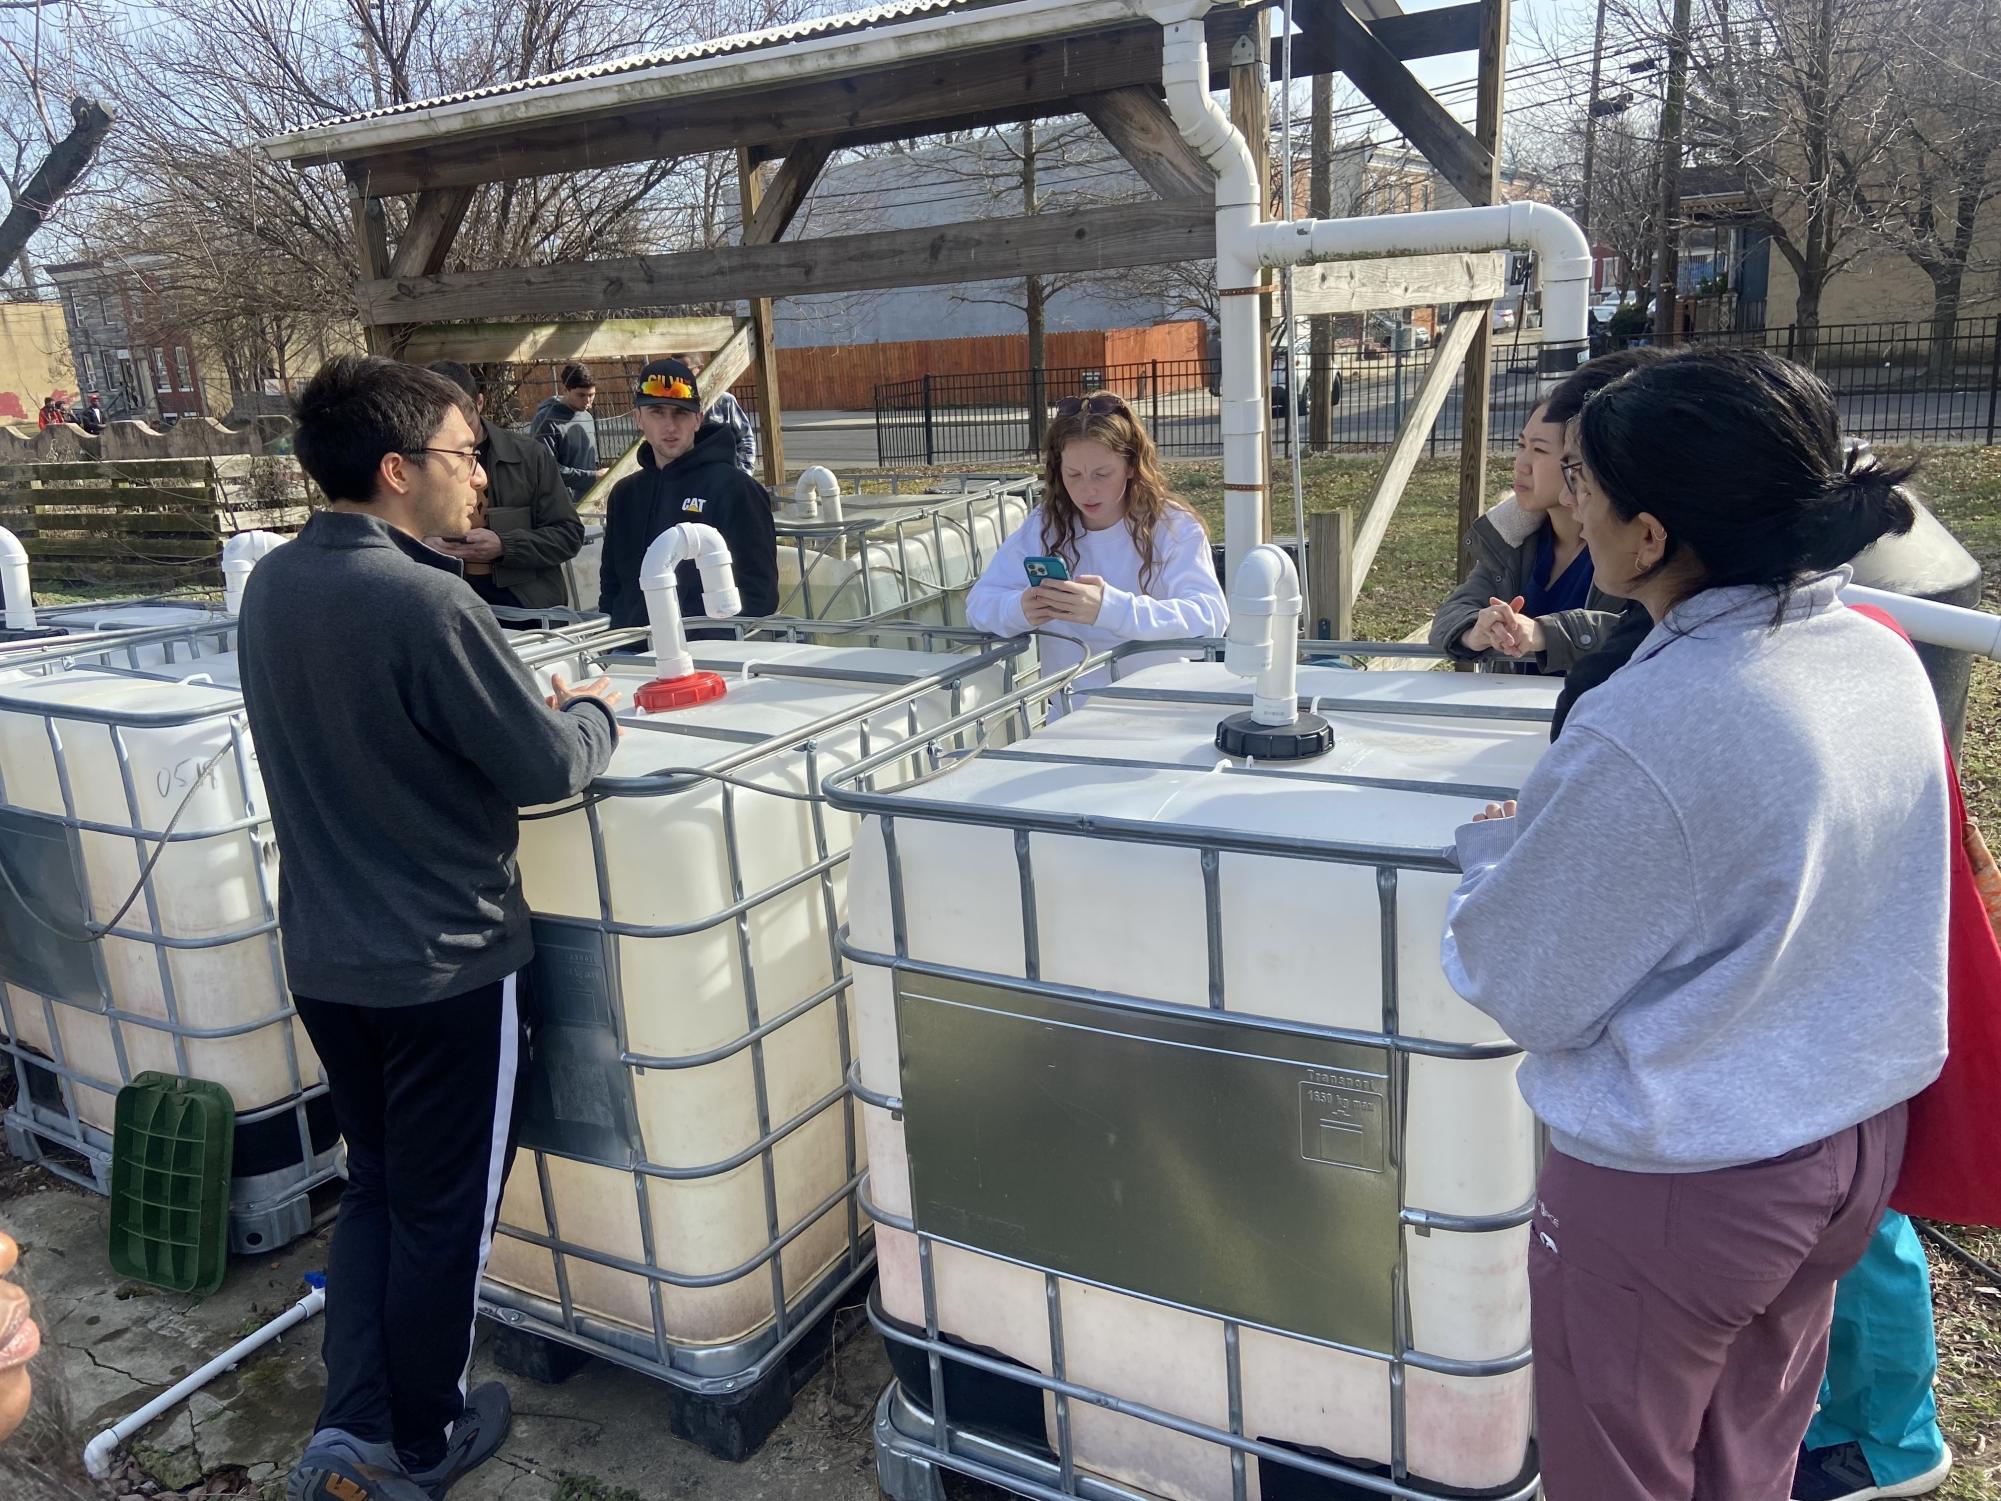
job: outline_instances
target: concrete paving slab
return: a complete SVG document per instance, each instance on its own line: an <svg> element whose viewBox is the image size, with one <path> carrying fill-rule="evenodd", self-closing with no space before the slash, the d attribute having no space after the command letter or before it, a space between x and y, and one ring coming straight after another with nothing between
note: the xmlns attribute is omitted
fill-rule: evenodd
<svg viewBox="0 0 2001 1501"><path fill-rule="evenodd" d="M274 1501L311 1428L323 1391L318 1320L289 1332L128 1443L130 1462L105 1486L84 1477L80 1455L87 1440L291 1305L303 1291L303 1274L324 1264L324 1231L270 1256L234 1261L222 1290L199 1301L125 1282L112 1272L105 1252L106 1201L26 1176L9 1174L12 1198L0 1199L0 1225L23 1245L20 1272L46 1339L35 1365L36 1401L30 1424L0 1455L0 1494L8 1501L117 1501L126 1496L254 1496ZM646 1377L597 1361L560 1386L541 1386L509 1376L517 1417L498 1459L453 1489L456 1501L878 1501L868 1420L889 1370L879 1343L864 1325L798 1395L790 1416L756 1456L740 1466L716 1459L666 1432L663 1388ZM501 1377L483 1341L475 1356L473 1381Z"/></svg>

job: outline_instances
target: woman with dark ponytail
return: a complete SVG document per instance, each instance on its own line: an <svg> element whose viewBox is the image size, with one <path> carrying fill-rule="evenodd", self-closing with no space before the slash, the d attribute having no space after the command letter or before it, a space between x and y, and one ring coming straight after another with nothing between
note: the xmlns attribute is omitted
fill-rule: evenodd
<svg viewBox="0 0 2001 1501"><path fill-rule="evenodd" d="M1459 833L1462 882L1450 905L1442 958L1455 987L1524 1046L1520 1088L1551 1133L1529 1248L1539 1444L1550 1501L1783 1501L1825 1363L1834 1284L1860 1257L1885 1208L1903 1152L1906 1102L1937 1076L1945 1054L1948 788L1934 701L1918 660L1900 639L1839 603L1847 558L1914 521L1899 469L1845 443L1828 390L1804 368L1756 351L1690 351L1631 372L1590 398L1580 416L1574 499L1600 587L1643 604L1656 625L1628 664L1585 697L1514 805L1492 806ZM1565 922L1549 923L1549 892L1563 892Z"/></svg>

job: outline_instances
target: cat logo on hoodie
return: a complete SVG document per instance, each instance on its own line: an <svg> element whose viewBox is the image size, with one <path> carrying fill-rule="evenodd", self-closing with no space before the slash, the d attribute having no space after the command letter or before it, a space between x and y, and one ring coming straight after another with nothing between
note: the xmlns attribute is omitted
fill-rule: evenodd
<svg viewBox="0 0 2001 1501"><path fill-rule="evenodd" d="M699 515L704 511L707 501L702 496L686 497L681 503L681 508L685 514Z"/></svg>

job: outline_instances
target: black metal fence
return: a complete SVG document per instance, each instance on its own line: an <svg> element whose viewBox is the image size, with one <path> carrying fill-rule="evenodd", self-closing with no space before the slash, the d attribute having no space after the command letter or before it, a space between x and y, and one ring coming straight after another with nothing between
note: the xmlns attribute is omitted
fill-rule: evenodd
<svg viewBox="0 0 2001 1501"><path fill-rule="evenodd" d="M1041 429L1030 413L1049 413L1063 397L1103 388L1122 393L1142 417L1162 454L1170 458L1213 458L1222 451L1216 369L1206 359L930 376L877 386L874 395L878 462L885 467L1015 461L1035 451ZM1960 320L1944 338L1934 339L1929 324L1863 324L1822 327L1813 343L1811 363L1833 391L1848 429L1877 442L1995 443L2001 425L2001 317ZM1276 446L1308 441L1307 396L1315 380L1329 378L1336 392L1327 451L1377 452L1390 446L1430 364L1429 343L1400 352L1369 341L1347 340L1329 356L1298 355L1299 390L1290 391L1283 362L1275 362L1270 427ZM1540 330L1495 333L1490 403L1490 445L1507 449L1537 401ZM1810 343L1795 326L1763 330L1681 334L1673 343L1760 348L1805 359ZM1456 452L1461 441L1463 377L1457 377L1427 439L1431 452ZM1615 341L1600 339L1599 353Z"/></svg>

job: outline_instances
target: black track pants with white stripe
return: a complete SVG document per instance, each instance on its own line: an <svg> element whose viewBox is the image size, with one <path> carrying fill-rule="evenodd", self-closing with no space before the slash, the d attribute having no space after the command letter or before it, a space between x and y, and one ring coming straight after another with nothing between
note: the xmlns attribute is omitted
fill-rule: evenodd
<svg viewBox="0 0 2001 1501"><path fill-rule="evenodd" d="M295 997L299 1014L327 1073L336 1117L348 1149L348 1182L329 1249L323 1354L329 1385L318 1427L342 1429L364 1440L394 1443L413 1470L441 1460L451 1426L460 1415L473 1338L478 1283L487 1260L502 1187L513 1153L524 1034L515 976L458 996L405 1007L367 1007Z"/></svg>

